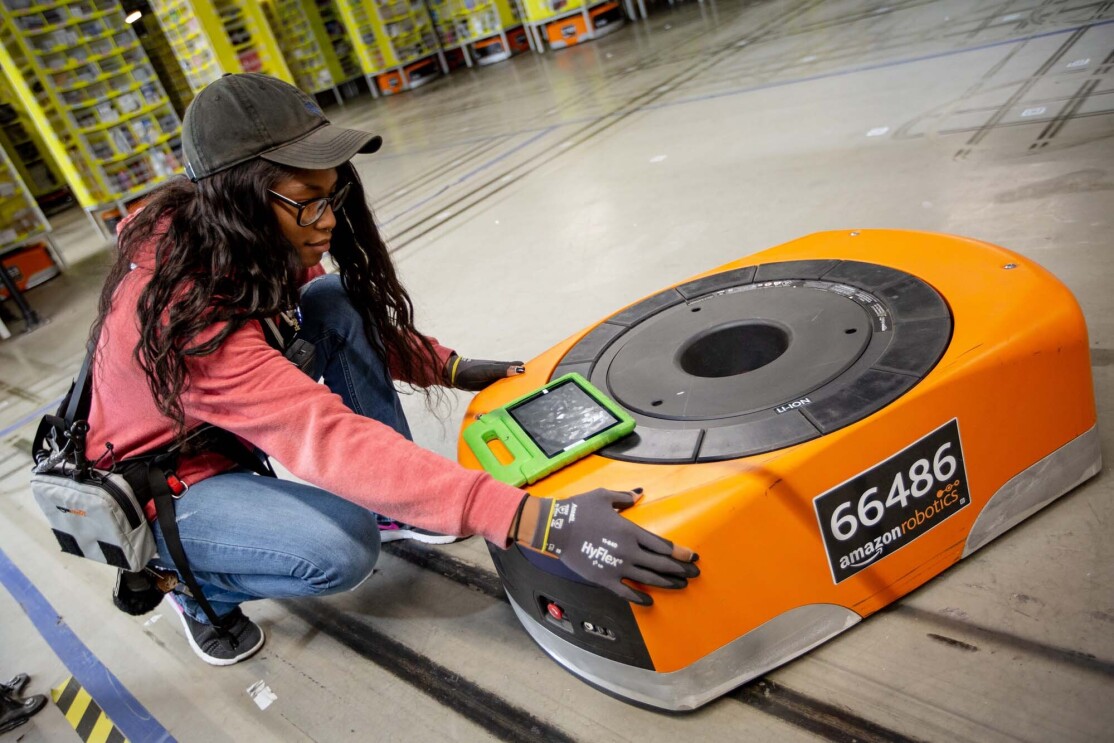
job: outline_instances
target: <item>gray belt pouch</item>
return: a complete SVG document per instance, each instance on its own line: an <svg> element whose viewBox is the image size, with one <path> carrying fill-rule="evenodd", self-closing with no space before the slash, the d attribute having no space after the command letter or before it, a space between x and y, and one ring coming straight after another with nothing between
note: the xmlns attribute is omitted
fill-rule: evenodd
<svg viewBox="0 0 1114 743"><path fill-rule="evenodd" d="M36 468L30 479L32 493L48 522L61 548L65 552L134 572L139 571L156 555L156 549L152 531L132 487L122 475L91 469L78 480L74 472L60 463L52 468L48 460Z"/></svg>
<svg viewBox="0 0 1114 743"><path fill-rule="evenodd" d="M147 475L147 464L116 462L109 443L103 456L91 459L86 457L87 421L91 400L92 341L78 376L56 415L46 415L41 420L32 445L32 453L35 463L30 480L32 493L63 551L132 572L139 572L156 554L153 532L145 517L143 504L124 474ZM102 469L99 464L106 459L111 465Z"/></svg>

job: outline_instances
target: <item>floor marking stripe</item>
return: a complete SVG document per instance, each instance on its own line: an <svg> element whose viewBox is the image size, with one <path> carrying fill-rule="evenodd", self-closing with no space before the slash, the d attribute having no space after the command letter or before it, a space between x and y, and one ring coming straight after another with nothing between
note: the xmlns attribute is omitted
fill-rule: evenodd
<svg viewBox="0 0 1114 743"><path fill-rule="evenodd" d="M79 689L69 708L66 711L64 716L71 726L76 729L83 718L92 701L91 696L83 689Z"/></svg>
<svg viewBox="0 0 1114 743"><path fill-rule="evenodd" d="M109 738L113 731L116 731L122 740L123 735L118 733L118 730L107 716L102 714L98 719L95 725L89 735L86 739L87 743L105 743Z"/></svg>
<svg viewBox="0 0 1114 743"><path fill-rule="evenodd" d="M36 629L80 685L94 698L127 738L134 743L157 743L174 741L173 737L127 689L113 673L90 651L40 592L0 548L0 581L28 616Z"/></svg>
<svg viewBox="0 0 1114 743"><path fill-rule="evenodd" d="M60 693L52 693L52 698L63 713L65 714L73 703L74 699L81 688L76 680L71 675Z"/></svg>
<svg viewBox="0 0 1114 743"><path fill-rule="evenodd" d="M75 730L79 738L87 743L105 743L112 733L116 732L116 739L127 741L97 703L72 675L51 691L51 697L62 712L65 718Z"/></svg>
<svg viewBox="0 0 1114 743"><path fill-rule="evenodd" d="M16 431L36 419L46 414L51 413L56 410L63 400L63 397L59 397L13 423L0 430L0 438L3 438Z"/></svg>
<svg viewBox="0 0 1114 743"><path fill-rule="evenodd" d="M103 712L97 704L90 696L89 701L85 711L78 722L74 727L79 737L84 741L88 741L90 733L101 718L107 719ZM88 696L86 691L85 695Z"/></svg>

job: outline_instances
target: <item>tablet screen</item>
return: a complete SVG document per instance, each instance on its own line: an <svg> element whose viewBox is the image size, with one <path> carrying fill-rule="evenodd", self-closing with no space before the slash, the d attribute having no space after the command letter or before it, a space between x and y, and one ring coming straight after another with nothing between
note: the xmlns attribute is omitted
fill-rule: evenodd
<svg viewBox="0 0 1114 743"><path fill-rule="evenodd" d="M553 457L571 446L618 425L621 421L574 382L567 381L508 409L511 416L543 452L546 457Z"/></svg>

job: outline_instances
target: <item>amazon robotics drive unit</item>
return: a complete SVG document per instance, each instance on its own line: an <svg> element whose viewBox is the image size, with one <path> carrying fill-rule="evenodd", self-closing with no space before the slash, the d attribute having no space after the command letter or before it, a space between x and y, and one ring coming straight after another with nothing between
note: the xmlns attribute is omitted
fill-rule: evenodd
<svg viewBox="0 0 1114 743"><path fill-rule="evenodd" d="M1015 253L973 240L924 232L865 231L818 233L745 258L653 295L605 319L528 363L526 374L501 382L474 398L465 423L568 372L578 372L636 419L636 432L528 487L538 497L565 497L600 487L624 490L641 485L647 494L625 516L700 553L702 574L683 591L652 590L653 606L635 607L565 571L558 561L517 548L491 552L515 612L530 636L559 663L587 682L631 702L668 710L691 710L818 645L913 590L1098 472L1101 466L1085 323L1074 297L1052 274ZM461 443L460 461L478 468L470 448Z"/></svg>

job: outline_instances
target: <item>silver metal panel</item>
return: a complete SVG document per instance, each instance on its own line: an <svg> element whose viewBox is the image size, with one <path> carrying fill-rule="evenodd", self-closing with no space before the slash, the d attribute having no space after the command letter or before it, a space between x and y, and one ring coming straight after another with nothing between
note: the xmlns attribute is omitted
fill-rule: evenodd
<svg viewBox="0 0 1114 743"><path fill-rule="evenodd" d="M653 707L675 711L691 710L701 706L747 681L804 653L857 623L862 617L838 605L818 604L799 607L780 615L686 667L670 673L658 673L603 658L568 642L542 627L508 595L510 603L526 631L552 658L585 681L631 701Z"/></svg>
<svg viewBox="0 0 1114 743"><path fill-rule="evenodd" d="M963 556L966 557L1078 485L1097 474L1102 468L1102 459L1099 437L1095 427L1083 434L1016 475L1001 487L991 498L981 512L969 533Z"/></svg>

